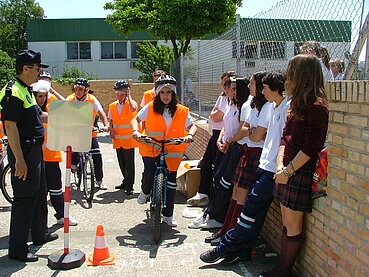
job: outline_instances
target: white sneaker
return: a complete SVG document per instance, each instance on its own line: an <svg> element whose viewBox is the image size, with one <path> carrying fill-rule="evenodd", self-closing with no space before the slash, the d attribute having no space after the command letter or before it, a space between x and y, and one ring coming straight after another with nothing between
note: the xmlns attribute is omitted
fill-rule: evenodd
<svg viewBox="0 0 369 277"><path fill-rule="evenodd" d="M162 222L166 223L167 225L171 227L175 227L177 226L177 222L176 221L173 217L173 216L168 217L164 216L162 218Z"/></svg>
<svg viewBox="0 0 369 277"><path fill-rule="evenodd" d="M151 195L147 195L143 193L145 192L141 191L137 199L137 202L140 204L145 204L150 196Z"/></svg>
<svg viewBox="0 0 369 277"><path fill-rule="evenodd" d="M204 223L200 225L200 228L204 229L208 229L221 228L223 224L213 219L208 219L208 220L204 222Z"/></svg>
<svg viewBox="0 0 369 277"><path fill-rule="evenodd" d="M102 190L107 190L108 189L106 185L101 181L103 180L99 181L96 181L97 186Z"/></svg>
<svg viewBox="0 0 369 277"><path fill-rule="evenodd" d="M188 205L195 206L203 207L208 206L209 200L207 195L197 192L196 195L191 198L188 199L187 202Z"/></svg>
<svg viewBox="0 0 369 277"><path fill-rule="evenodd" d="M208 219L208 215L204 218L203 213L201 214L192 222L188 225L188 228L193 229L199 229L203 228L201 226L205 224Z"/></svg>
<svg viewBox="0 0 369 277"><path fill-rule="evenodd" d="M197 210L192 210L187 207L186 207L182 213L182 216L185 218L196 218L200 215L198 214L203 214L203 213Z"/></svg>
<svg viewBox="0 0 369 277"><path fill-rule="evenodd" d="M72 217L69 217L69 226L76 226L78 225L78 221ZM64 218L61 218L57 220L57 224L63 225L64 223Z"/></svg>

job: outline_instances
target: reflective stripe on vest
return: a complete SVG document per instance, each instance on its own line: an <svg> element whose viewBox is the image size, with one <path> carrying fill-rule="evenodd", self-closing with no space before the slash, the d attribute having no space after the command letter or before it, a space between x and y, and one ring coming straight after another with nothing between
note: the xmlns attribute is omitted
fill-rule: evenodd
<svg viewBox="0 0 369 277"><path fill-rule="evenodd" d="M112 140L114 149L122 148L126 149L130 149L138 146L138 142L132 138L133 131L131 127L130 122L136 115L137 111L131 112L129 100L125 102L119 114L118 109L118 100L109 105L109 111L111 115L112 127L115 133L114 137Z"/></svg>
<svg viewBox="0 0 369 277"><path fill-rule="evenodd" d="M97 113L95 110L95 109L93 106L93 117L91 127L92 125L92 138L96 137L98 133L98 131L97 130L93 130L94 128L94 123ZM95 100L96 98L92 95L88 93L87 92L86 99L83 101L89 102L94 106ZM67 97L67 100L72 101L79 101L76 99L75 92Z"/></svg>
<svg viewBox="0 0 369 277"><path fill-rule="evenodd" d="M171 138L175 138L187 136L186 135L185 127L189 110L188 108L178 104L177 109L173 117L170 125L167 129L165 121L163 116L154 112L153 107L153 102L148 103L148 115L146 121L146 128L145 133L152 137L154 137L159 140ZM169 171L176 171L179 165L183 158L183 154L188 144L183 142L182 144L178 145L169 144L165 145L166 154L165 156L165 160ZM157 157L160 153L160 145L155 145L144 143L140 143L140 155L148 157Z"/></svg>

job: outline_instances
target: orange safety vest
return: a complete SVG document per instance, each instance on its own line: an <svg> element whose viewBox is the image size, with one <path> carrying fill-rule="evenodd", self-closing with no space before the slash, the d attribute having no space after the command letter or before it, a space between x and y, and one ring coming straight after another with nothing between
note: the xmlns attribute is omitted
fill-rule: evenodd
<svg viewBox="0 0 369 277"><path fill-rule="evenodd" d="M138 111L132 112L130 109L130 105L128 99L124 104L120 114L118 112L118 101L113 102L109 106L109 110L112 117L112 124L113 122L112 128L116 133L112 139L113 143L113 148L116 149L120 148L129 149L136 147L138 147L138 142L131 137L133 132L131 127L130 122L136 115Z"/></svg>
<svg viewBox="0 0 369 277"><path fill-rule="evenodd" d="M187 136L187 132L185 130L185 126L189 110L188 108L182 105L178 104L177 109L172 119L172 122L167 130L165 120L163 116L154 112L153 106L153 102L150 102L148 106L148 115L146 121L146 127L142 135L147 135L151 137L154 137L159 140L169 138L175 138ZM180 163L183 159L183 154L188 144L187 143L183 143L179 145L175 145L169 144L165 146L166 151L165 160L169 171L177 171L178 167ZM156 157L160 154L160 150L152 144L149 144L142 142L139 147L139 151L142 156L152 157Z"/></svg>
<svg viewBox="0 0 369 277"><path fill-rule="evenodd" d="M62 162L62 156L61 151L57 151L51 150L47 148L48 128L48 124L47 123L43 123L44 127L44 138L43 151L44 161L51 162ZM47 113L48 111L49 105L51 101L57 100L56 96L52 94L49 93L48 96L46 108Z"/></svg>
<svg viewBox="0 0 369 277"><path fill-rule="evenodd" d="M145 105L147 104L154 99L155 95L154 89L150 89L150 90L145 91L143 96L145 101Z"/></svg>
<svg viewBox="0 0 369 277"><path fill-rule="evenodd" d="M87 93L86 98L87 99L83 101L90 102L93 106L96 98L92 95ZM67 97L67 100L72 101L78 101L75 96L75 92ZM97 113L93 108L93 118L91 126L92 126L92 129L94 129L94 124L95 118L97 114ZM96 137L98 133L98 131L96 131L92 130L92 138Z"/></svg>

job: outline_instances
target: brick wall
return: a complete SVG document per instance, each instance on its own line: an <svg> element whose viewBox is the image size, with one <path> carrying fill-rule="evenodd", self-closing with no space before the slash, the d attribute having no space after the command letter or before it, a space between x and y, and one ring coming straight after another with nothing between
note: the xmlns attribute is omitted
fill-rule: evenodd
<svg viewBox="0 0 369 277"><path fill-rule="evenodd" d="M369 276L369 124L369 82L342 81L330 83L328 94L330 103L329 142L329 175L327 191L328 196L315 199L312 213L308 214L305 219L305 233L306 241L295 265L295 270L299 276ZM270 208L261 234L275 250L280 250L281 222L280 208L275 200ZM200 142L196 146L196 150L190 148L186 153L190 159L197 159L206 147L206 142L209 136L204 126L200 125L196 140Z"/></svg>
<svg viewBox="0 0 369 277"><path fill-rule="evenodd" d="M108 112L108 108L109 104L116 100L115 94L113 88L116 81L108 80L92 80L90 82L92 91L94 89L94 94L103 106L106 113ZM133 99L140 105L141 100L142 98L143 92L152 88L154 84L146 83L131 83L131 94ZM64 86L59 83L53 82L52 87L57 91L65 97L72 93L72 85L64 85Z"/></svg>

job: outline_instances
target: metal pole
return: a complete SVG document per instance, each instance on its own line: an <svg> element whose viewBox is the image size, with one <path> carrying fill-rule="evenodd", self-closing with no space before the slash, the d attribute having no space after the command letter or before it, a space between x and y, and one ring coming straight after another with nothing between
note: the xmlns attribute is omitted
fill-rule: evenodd
<svg viewBox="0 0 369 277"><path fill-rule="evenodd" d="M368 40L369 36L369 29L367 29L367 33L368 31L366 38L367 36L366 43L366 50L365 61L364 76L364 80L369 80L369 38Z"/></svg>
<svg viewBox="0 0 369 277"><path fill-rule="evenodd" d="M240 49L240 16L238 13L236 16L236 49L237 53L236 62L236 72L239 77L240 75L241 66Z"/></svg>
<svg viewBox="0 0 369 277"><path fill-rule="evenodd" d="M201 71L200 62L200 40L198 40L198 94L199 102L198 100L199 105L198 107L199 111L199 115L201 115L201 100L202 102L201 93L201 78L200 69Z"/></svg>
<svg viewBox="0 0 369 277"><path fill-rule="evenodd" d="M183 64L184 58L183 53L181 53L180 60L180 74L181 90L181 103L184 104L184 92L185 94L184 87L184 75Z"/></svg>

